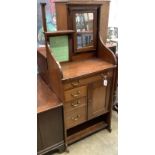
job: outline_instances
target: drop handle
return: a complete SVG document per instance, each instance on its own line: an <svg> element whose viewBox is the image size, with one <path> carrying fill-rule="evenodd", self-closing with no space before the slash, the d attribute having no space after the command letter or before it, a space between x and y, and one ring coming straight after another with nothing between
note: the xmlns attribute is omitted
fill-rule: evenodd
<svg viewBox="0 0 155 155"><path fill-rule="evenodd" d="M71 96L75 98L79 96L80 95L80 91L76 91L78 92L75 94L71 94Z"/></svg>
<svg viewBox="0 0 155 155"><path fill-rule="evenodd" d="M80 115L75 116L77 117L72 117L72 120L77 121L79 119Z"/></svg>
<svg viewBox="0 0 155 155"><path fill-rule="evenodd" d="M80 103L80 101L75 102L77 103L71 103L72 108L73 107L77 107Z"/></svg>

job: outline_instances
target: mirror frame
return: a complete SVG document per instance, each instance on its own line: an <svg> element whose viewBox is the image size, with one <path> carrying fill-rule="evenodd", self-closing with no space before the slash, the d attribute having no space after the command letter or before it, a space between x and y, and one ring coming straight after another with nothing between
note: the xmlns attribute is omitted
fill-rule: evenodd
<svg viewBox="0 0 155 155"><path fill-rule="evenodd" d="M88 7L84 6L69 6L69 14L68 23L69 29L73 29L75 31L74 36L74 53L81 53L86 52L95 51L97 46L97 29L98 25L97 14L97 8L99 7L93 6ZM76 23L76 13L93 13L94 18L93 21L93 46L84 47L80 48L77 48L77 38Z"/></svg>

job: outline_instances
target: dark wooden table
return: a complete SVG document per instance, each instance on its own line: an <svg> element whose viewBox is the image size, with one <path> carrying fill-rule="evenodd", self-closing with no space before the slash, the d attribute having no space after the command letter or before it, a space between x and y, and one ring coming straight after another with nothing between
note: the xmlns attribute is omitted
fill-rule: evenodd
<svg viewBox="0 0 155 155"><path fill-rule="evenodd" d="M56 96L53 91L49 89L48 85L44 82L40 76L38 74L37 79L37 147L38 155L42 155L48 152L59 150L60 152L64 151L65 147L64 143L64 139L63 120L63 109L62 104L58 98Z"/></svg>

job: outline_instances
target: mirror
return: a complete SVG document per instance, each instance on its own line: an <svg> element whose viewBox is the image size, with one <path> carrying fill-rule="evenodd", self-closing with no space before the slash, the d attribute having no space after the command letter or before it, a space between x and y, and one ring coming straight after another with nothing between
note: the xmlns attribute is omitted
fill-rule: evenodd
<svg viewBox="0 0 155 155"><path fill-rule="evenodd" d="M76 37L77 47L77 51L81 49L93 47L94 43L93 34L93 30L94 14L92 13L76 13L75 15L76 31Z"/></svg>

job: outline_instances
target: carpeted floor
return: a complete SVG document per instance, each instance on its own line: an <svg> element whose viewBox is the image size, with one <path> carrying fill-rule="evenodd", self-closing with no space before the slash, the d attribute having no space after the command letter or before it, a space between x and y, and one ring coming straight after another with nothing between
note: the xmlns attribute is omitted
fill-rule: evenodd
<svg viewBox="0 0 155 155"><path fill-rule="evenodd" d="M113 111L112 120L112 131L110 134L106 129L98 132L88 137L73 144L69 146L69 151L71 152L67 153L65 152L60 154L58 153L53 154L56 155L117 155L118 153L118 117L117 113Z"/></svg>

